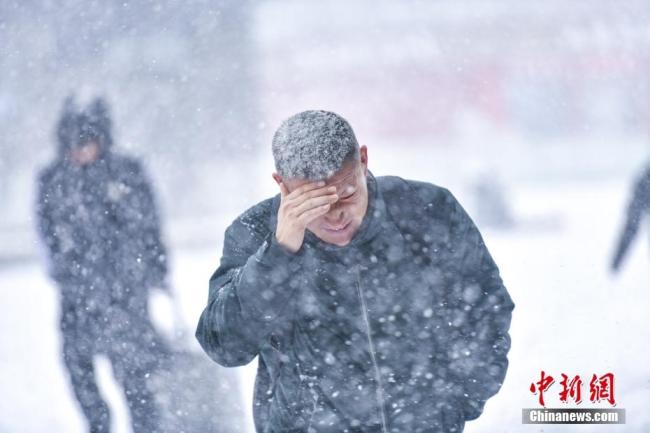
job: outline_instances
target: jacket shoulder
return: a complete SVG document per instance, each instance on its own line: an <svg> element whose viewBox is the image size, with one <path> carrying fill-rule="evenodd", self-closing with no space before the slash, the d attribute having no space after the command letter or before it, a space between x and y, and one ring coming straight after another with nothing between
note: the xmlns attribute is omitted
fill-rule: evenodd
<svg viewBox="0 0 650 433"><path fill-rule="evenodd" d="M644 169L636 179L636 183L639 184L650 185L650 166L648 166L644 168Z"/></svg>
<svg viewBox="0 0 650 433"><path fill-rule="evenodd" d="M246 234L251 237L262 240L274 229L271 226L271 221L274 214L274 196L261 201L245 210L233 221L227 230L239 236Z"/></svg>
<svg viewBox="0 0 650 433"><path fill-rule="evenodd" d="M405 204L409 206L417 205L431 210L435 209L446 208L455 201L451 192L446 188L432 183L416 180L406 179L396 176L380 176L377 179L386 201L390 203L402 201L408 203L400 203L400 205Z"/></svg>
<svg viewBox="0 0 650 433"><path fill-rule="evenodd" d="M143 172L143 166L142 162L138 159L134 157L118 153L112 152L110 154L110 162L112 166L127 173L139 173Z"/></svg>
<svg viewBox="0 0 650 433"><path fill-rule="evenodd" d="M60 160L55 160L47 165L40 169L37 176L37 181L40 187L45 187L49 186L57 177L63 170L63 165Z"/></svg>

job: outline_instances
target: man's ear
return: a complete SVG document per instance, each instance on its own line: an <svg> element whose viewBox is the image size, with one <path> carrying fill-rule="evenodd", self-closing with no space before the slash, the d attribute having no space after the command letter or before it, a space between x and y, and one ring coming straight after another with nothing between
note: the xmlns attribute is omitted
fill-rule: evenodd
<svg viewBox="0 0 650 433"><path fill-rule="evenodd" d="M282 182L282 177L276 172L275 172L271 174L274 180L275 180L278 185Z"/></svg>
<svg viewBox="0 0 650 433"><path fill-rule="evenodd" d="M368 159L367 146L363 145L361 145L359 150L360 158L360 162L364 167L364 175L367 175L368 167Z"/></svg>

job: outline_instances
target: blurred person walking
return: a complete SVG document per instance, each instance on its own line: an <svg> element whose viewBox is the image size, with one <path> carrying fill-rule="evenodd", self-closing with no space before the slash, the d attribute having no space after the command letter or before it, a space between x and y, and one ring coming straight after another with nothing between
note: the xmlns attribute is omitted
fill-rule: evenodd
<svg viewBox="0 0 650 433"><path fill-rule="evenodd" d="M627 208L624 224L619 239L611 265L611 271L616 274L619 271L630 246L635 238L641 223L643 217L645 217L650 209L650 166L647 166L637 180L633 187L632 196Z"/></svg>
<svg viewBox="0 0 650 433"><path fill-rule="evenodd" d="M165 248L161 240L158 214L150 183L140 163L134 159L112 151L111 121L105 100L97 98L84 111L78 112L70 98L66 102L57 128L58 156L39 175L36 209L39 232L49 257L49 273L60 289L61 308L60 325L63 338L63 357L75 395L93 433L110 432L110 412L98 390L93 363L94 354L104 354L110 359L116 378L124 389L134 433L159 432L159 415L154 396L148 386L150 372L160 366L160 362L168 357L169 351L151 324L147 310L148 292L151 288L166 289L167 260Z"/></svg>

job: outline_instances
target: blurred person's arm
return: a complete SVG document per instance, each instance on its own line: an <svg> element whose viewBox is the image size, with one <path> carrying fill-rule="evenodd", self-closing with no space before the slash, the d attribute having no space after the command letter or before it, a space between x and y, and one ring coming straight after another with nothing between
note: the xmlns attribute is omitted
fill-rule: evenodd
<svg viewBox="0 0 650 433"><path fill-rule="evenodd" d="M37 229L39 236L47 251L48 257L48 273L53 280L60 284L70 283L73 277L72 269L74 265L72 254L72 233L68 232L63 224L59 224L55 221L53 212L54 206L60 206L63 204L54 202L55 198L52 192L48 173L42 173L39 177L37 183L36 217Z"/></svg>
<svg viewBox="0 0 650 433"><path fill-rule="evenodd" d="M618 271L628 250L638 231L642 217L650 205L650 171L647 171L637 182L635 186L632 198L629 203L627 210L625 223L619 239L611 266L613 273Z"/></svg>
<svg viewBox="0 0 650 433"><path fill-rule="evenodd" d="M127 196L128 202L124 209L126 213L123 217L126 228L131 235L131 241L136 243L138 259L142 260L146 288L170 289L166 280L168 269L168 260L166 248L161 238L161 231L159 213L150 180L140 163L132 162L129 170L128 183L129 192Z"/></svg>

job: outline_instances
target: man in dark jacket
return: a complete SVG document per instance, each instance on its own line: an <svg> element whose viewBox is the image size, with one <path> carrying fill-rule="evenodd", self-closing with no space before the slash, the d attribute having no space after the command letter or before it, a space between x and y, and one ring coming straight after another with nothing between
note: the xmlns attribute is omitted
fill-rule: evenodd
<svg viewBox="0 0 650 433"><path fill-rule="evenodd" d="M165 250L160 238L159 223L151 187L140 164L135 160L112 152L111 124L106 104L99 98L84 112L78 113L71 101L67 102L58 127L59 154L57 159L41 172L38 182L37 218L39 231L48 251L50 274L60 289L64 363L68 371L75 395L89 424L91 432L109 432L109 411L98 390L93 367L93 355L100 353L106 354L111 361L116 377L124 389L131 416L134 433L157 431L157 414L153 396L147 387L149 373L167 352L148 319L147 302L149 288L165 288L166 262Z"/></svg>
<svg viewBox="0 0 650 433"><path fill-rule="evenodd" d="M629 248L637 233L643 217L646 216L650 207L650 167L648 167L637 180L634 186L632 197L629 203L624 224L611 266L612 273L618 272Z"/></svg>
<svg viewBox="0 0 650 433"><path fill-rule="evenodd" d="M210 279L208 303L201 316L195 333L204 350L217 362L225 366L243 366L259 355L254 401L254 415L257 432L462 432L466 420L478 418L487 399L498 391L505 376L510 339L508 332L513 304L476 227L448 190L431 184L392 177L375 177L368 169L367 147L359 146L350 125L337 114L321 111L307 111L286 119L273 138L273 150L277 173L273 174L281 193L254 206L238 217L226 231L221 264Z"/></svg>

